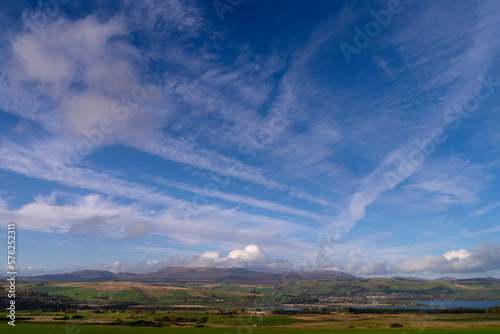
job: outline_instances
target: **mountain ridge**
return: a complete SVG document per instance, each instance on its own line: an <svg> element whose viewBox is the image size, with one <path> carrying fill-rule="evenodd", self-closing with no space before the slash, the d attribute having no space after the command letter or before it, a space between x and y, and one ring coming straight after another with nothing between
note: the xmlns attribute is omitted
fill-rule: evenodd
<svg viewBox="0 0 500 334"><path fill-rule="evenodd" d="M233 267L228 268L206 267L177 267L172 266L162 268L154 272L144 273L138 273L122 272L116 273L106 270L96 270L90 269L80 270L68 273L49 274L32 276L17 276L18 281L31 282L49 281L62 282L87 282L110 281L126 281L150 283L161 282L173 282L182 283L199 282L222 283L277 284L285 284L296 281L317 280L352 280L363 279L363 277L359 277L338 271L330 270L313 270L285 271L281 273L273 273L257 271L253 271L245 268ZM500 282L500 278L484 277L461 279L450 277L445 277L429 279L407 276L395 276L391 279L410 281L442 281L455 282L473 280L495 281Z"/></svg>
<svg viewBox="0 0 500 334"><path fill-rule="evenodd" d="M337 271L329 270L297 271L287 271L280 274L248 270L249 269L234 267L228 268L203 267L164 267L155 272L146 273L142 274L125 272L115 273L105 270L81 270L69 273L51 274L31 276L18 276L19 281L49 281L72 282L92 282L112 280L120 281L155 282L165 282L163 281L184 283L189 282L220 282L227 283L231 282L244 283L255 283L278 284L294 281L308 279L346 279L353 280L359 278L352 275Z"/></svg>

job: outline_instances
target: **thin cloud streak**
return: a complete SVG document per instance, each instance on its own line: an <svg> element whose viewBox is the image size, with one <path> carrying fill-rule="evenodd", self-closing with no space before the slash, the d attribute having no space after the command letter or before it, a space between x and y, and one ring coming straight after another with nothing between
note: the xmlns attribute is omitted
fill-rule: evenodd
<svg viewBox="0 0 500 334"><path fill-rule="evenodd" d="M255 207L294 215L308 217L323 221L327 217L322 217L314 213L296 209L276 203L272 202L235 194L226 193L219 191L208 191L203 188L201 188L182 183L175 182L171 182L155 176L154 181L160 184L162 184L205 196L208 200L212 197L219 198L228 201L242 204L246 204Z"/></svg>

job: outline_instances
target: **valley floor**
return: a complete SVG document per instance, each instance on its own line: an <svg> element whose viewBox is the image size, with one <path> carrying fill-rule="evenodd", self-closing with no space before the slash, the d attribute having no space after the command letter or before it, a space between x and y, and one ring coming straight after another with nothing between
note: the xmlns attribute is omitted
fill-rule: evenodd
<svg viewBox="0 0 500 334"><path fill-rule="evenodd" d="M236 315L219 314L215 311L167 311L143 314L129 312L117 313L97 313L81 310L77 313L50 313L23 311L18 313L15 327L9 326L5 320L0 323L2 333L78 334L121 333L126 334L155 333L168 331L178 333L192 334L199 333L241 334L306 333L325 333L332 330L339 334L346 333L372 333L445 334L489 334L500 333L500 315L490 314L354 314L345 313L282 315L241 313ZM2 320L6 318L6 314L1 314Z"/></svg>

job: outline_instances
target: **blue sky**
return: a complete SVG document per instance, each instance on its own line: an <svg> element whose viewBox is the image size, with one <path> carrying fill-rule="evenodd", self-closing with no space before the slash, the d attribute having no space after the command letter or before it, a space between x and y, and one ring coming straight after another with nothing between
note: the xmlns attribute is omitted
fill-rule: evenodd
<svg viewBox="0 0 500 334"><path fill-rule="evenodd" d="M235 266L274 272L297 269L335 269L358 275L442 277L496 276L500 275L500 131L500 66L500 4L496 1L387 1L372 2L250 1L77 1L3 2L0 71L0 220L17 223L19 272L27 275L75 270L84 268L146 272L166 266Z"/></svg>

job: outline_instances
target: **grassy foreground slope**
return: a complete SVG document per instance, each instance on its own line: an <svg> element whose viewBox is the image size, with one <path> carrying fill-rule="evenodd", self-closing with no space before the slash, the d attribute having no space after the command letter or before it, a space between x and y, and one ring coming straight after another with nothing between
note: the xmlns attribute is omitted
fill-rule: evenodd
<svg viewBox="0 0 500 334"><path fill-rule="evenodd" d="M96 326L90 325L82 325L45 323L18 323L15 328L3 323L0 326L2 332L14 332L18 334L30 334L34 333L41 334L54 334L61 333L84 334L88 333L95 334L130 334L144 334L166 332L173 332L183 334L216 334L235 333L258 334L313 334L332 333L332 329L274 329L252 328L179 328L172 329L166 328L141 328ZM475 329L425 329L424 334L495 334L500 333L500 328L490 328L484 329L479 328ZM398 329L388 329L366 330L349 329L347 330L335 330L334 333L339 334L394 334L398 333L417 334L421 334L423 330L416 330L408 329L404 330Z"/></svg>

